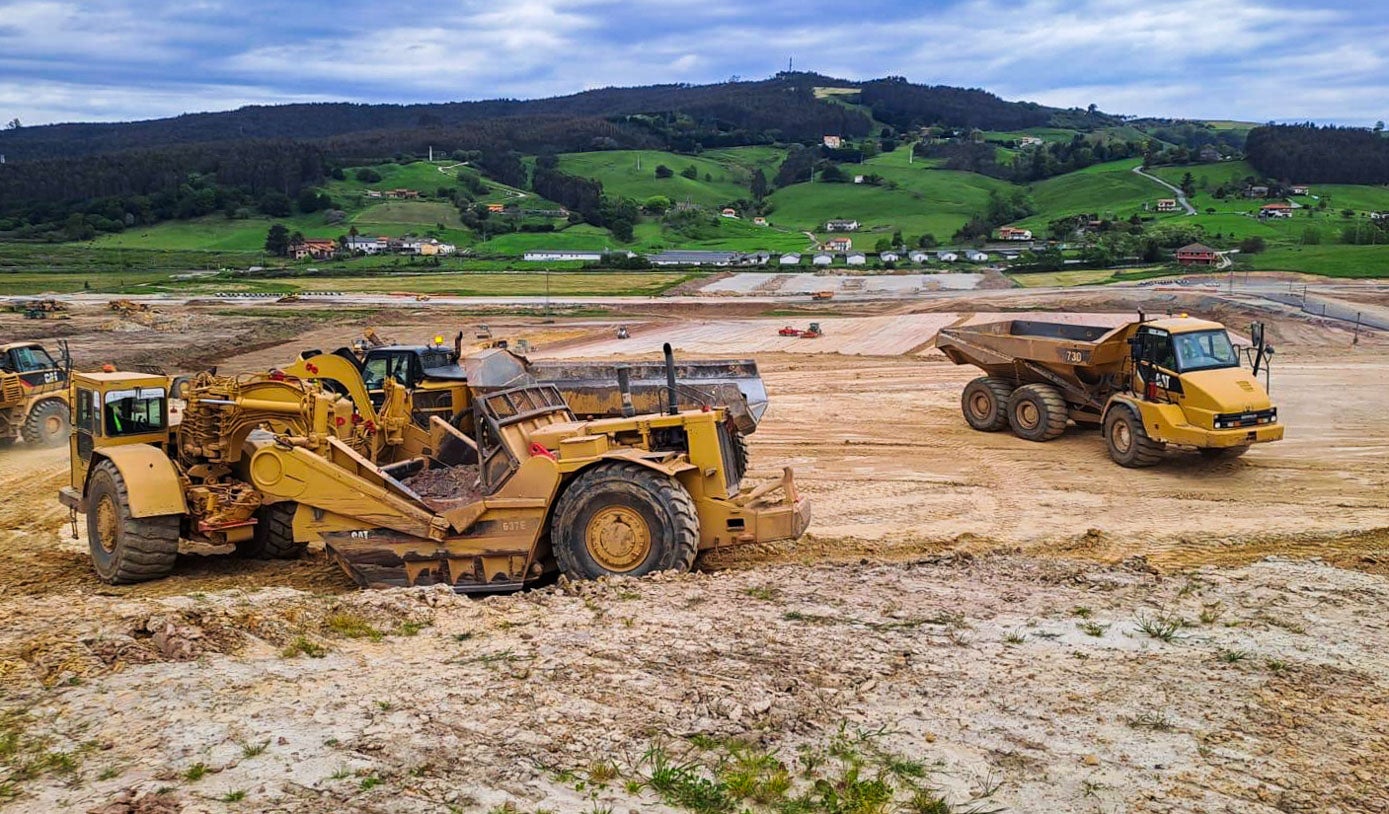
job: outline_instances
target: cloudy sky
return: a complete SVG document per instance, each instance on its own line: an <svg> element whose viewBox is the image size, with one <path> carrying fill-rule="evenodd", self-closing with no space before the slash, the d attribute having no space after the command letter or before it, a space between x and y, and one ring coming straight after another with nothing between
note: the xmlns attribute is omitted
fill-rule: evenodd
<svg viewBox="0 0 1389 814"><path fill-rule="evenodd" d="M788 65L852 79L902 74L914 82L982 87L1004 96L1069 107L1095 103L1105 112L1261 121L1313 119L1363 125L1389 118L1389 20L1379 0L1094 0L794 0L435 0L270 2L266 0L0 0L0 122L18 118L25 124L151 118L260 103L307 101L413 102L551 96L604 86L766 77Z"/></svg>

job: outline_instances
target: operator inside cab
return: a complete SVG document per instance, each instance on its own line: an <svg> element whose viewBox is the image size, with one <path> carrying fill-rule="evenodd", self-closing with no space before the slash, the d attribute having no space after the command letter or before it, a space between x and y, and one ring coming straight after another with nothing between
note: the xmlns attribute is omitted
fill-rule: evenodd
<svg viewBox="0 0 1389 814"><path fill-rule="evenodd" d="M166 395L163 388L138 388L133 390L110 391L105 394L105 423L107 436L135 435L161 431L165 428L167 419Z"/></svg>
<svg viewBox="0 0 1389 814"><path fill-rule="evenodd" d="M1201 370L1235 367L1239 365L1239 358L1226 332L1222 330L1211 330L1179 334L1175 336L1177 353L1181 371L1186 372Z"/></svg>

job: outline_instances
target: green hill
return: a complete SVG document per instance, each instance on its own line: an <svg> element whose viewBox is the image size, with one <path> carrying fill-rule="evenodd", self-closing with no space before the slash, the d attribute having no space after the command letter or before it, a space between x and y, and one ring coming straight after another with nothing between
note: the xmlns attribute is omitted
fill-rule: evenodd
<svg viewBox="0 0 1389 814"><path fill-rule="evenodd" d="M559 155L559 168L569 174L596 179L602 183L606 194L623 196L641 201L660 194L676 202L688 202L707 207L721 207L728 202L751 197L749 185L753 169L761 167L770 179L785 151L756 147L731 149L690 156L658 151L635 151L627 150ZM662 165L672 170L672 177L656 178L656 168ZM681 175L690 168L694 169L694 179Z"/></svg>

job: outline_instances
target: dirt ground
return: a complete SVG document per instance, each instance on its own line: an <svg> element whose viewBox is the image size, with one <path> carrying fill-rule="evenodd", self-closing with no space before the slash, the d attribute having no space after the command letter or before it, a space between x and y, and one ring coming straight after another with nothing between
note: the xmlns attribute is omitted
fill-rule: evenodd
<svg viewBox="0 0 1389 814"><path fill-rule="evenodd" d="M790 464L815 510L811 531L801 542L706 555L697 574L552 587L476 600L432 590L357 591L318 554L299 562L251 563L226 557L182 556L173 578L120 588L98 583L53 494L66 479L66 450L4 449L0 461L0 808L9 811L638 811L1389 812L1389 441L1381 404L1389 372L1389 343L1370 333L1355 346L1342 328L1200 294L1074 294L1059 301L987 292L974 311L1061 306L1076 312L1117 311L1173 295L1178 307L1240 325L1263 315L1279 347L1271 387L1289 436L1230 462L1176 454L1154 470L1123 470L1109 462L1098 435L1075 430L1047 445L970 431L959 414L959 391L974 373L951 364L915 332L969 308L920 305L828 316L856 345L789 351L753 345L773 406L751 443L754 479ZM257 370L290 359L300 348L345 345L367 324L402 341L424 341L443 324L493 323L494 335L528 336L542 355L607 355L614 324L634 325L633 353L663 334L681 336L684 355L738 352L724 324L761 343L751 312L633 313L560 320L412 313L264 316L179 308L182 340L150 327L113 332L99 313L52 325L0 322L2 328L69 336L78 359L219 363L224 370ZM885 356L865 344L910 311L920 314ZM758 320L771 336L786 317Z"/></svg>

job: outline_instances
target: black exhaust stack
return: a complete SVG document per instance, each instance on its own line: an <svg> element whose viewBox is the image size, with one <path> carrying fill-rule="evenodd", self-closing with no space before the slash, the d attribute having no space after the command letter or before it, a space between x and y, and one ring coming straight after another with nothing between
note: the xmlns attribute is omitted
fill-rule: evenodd
<svg viewBox="0 0 1389 814"><path fill-rule="evenodd" d="M667 381L668 413L676 416L679 412L677 399L676 380L676 370L672 346L668 343L664 343L663 348L665 361Z"/></svg>
<svg viewBox="0 0 1389 814"><path fill-rule="evenodd" d="M630 368L624 364L616 367L618 386L622 404L622 417L633 417L636 413L630 389Z"/></svg>

